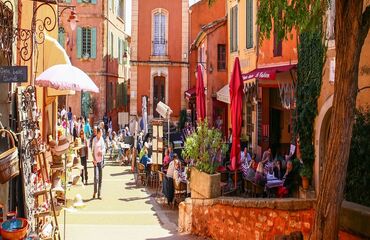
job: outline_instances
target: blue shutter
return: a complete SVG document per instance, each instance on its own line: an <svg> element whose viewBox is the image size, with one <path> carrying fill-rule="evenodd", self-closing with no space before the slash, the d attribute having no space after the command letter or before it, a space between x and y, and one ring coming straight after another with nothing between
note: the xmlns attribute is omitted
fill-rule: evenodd
<svg viewBox="0 0 370 240"><path fill-rule="evenodd" d="M96 28L91 28L91 58L96 58L97 47Z"/></svg>
<svg viewBox="0 0 370 240"><path fill-rule="evenodd" d="M71 3L71 0L65 0L66 3Z"/></svg>
<svg viewBox="0 0 370 240"><path fill-rule="evenodd" d="M96 4L96 0L91 0L92 5L93 4Z"/></svg>
<svg viewBox="0 0 370 240"><path fill-rule="evenodd" d="M82 0L77 0L78 3L82 3Z"/></svg>
<svg viewBox="0 0 370 240"><path fill-rule="evenodd" d="M77 58L81 58L82 56L82 29L81 27L77 27Z"/></svg>

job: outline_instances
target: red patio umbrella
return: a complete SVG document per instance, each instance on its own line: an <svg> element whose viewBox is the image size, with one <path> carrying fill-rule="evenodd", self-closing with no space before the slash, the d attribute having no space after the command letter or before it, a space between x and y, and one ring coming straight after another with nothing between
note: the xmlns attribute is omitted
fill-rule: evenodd
<svg viewBox="0 0 370 240"><path fill-rule="evenodd" d="M197 120L203 121L205 118L206 113L205 100L205 91L203 79L201 66L200 63L197 67L197 72L196 91L196 106L197 116Z"/></svg>
<svg viewBox="0 0 370 240"><path fill-rule="evenodd" d="M230 91L231 114L232 134L232 146L230 155L231 167L230 167L232 171L235 171L235 188L237 180L236 177L236 172L239 168L240 164L240 139L242 124L242 111L243 89L243 81L240 66L239 58L236 57L229 85Z"/></svg>

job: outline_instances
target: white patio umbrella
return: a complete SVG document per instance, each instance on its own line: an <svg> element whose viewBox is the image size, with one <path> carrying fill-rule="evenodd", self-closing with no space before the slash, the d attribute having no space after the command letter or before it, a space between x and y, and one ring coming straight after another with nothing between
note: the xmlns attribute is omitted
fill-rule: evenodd
<svg viewBox="0 0 370 240"><path fill-rule="evenodd" d="M44 87L48 87L60 90L87 91L99 93L99 89L98 88L93 81L88 75L78 68L71 65L65 64L59 64L51 67L46 70L37 77L35 83L36 85Z"/></svg>

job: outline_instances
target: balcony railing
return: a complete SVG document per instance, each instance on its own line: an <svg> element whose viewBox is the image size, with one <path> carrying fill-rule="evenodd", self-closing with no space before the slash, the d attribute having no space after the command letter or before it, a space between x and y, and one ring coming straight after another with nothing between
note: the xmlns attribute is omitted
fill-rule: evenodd
<svg viewBox="0 0 370 240"><path fill-rule="evenodd" d="M167 56L167 41L163 39L156 39L152 41L153 47L153 56Z"/></svg>

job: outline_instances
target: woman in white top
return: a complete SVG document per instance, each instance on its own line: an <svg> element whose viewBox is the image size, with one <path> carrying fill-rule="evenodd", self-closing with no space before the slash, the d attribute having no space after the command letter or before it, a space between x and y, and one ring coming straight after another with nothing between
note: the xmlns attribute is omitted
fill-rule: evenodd
<svg viewBox="0 0 370 240"><path fill-rule="evenodd" d="M98 193L98 198L101 199L101 192L102 178L103 160L105 153L105 149L106 151L104 140L102 136L102 130L98 127L96 136L93 140L92 147L93 156L94 172L94 191L93 198L97 197L96 196L96 193Z"/></svg>

